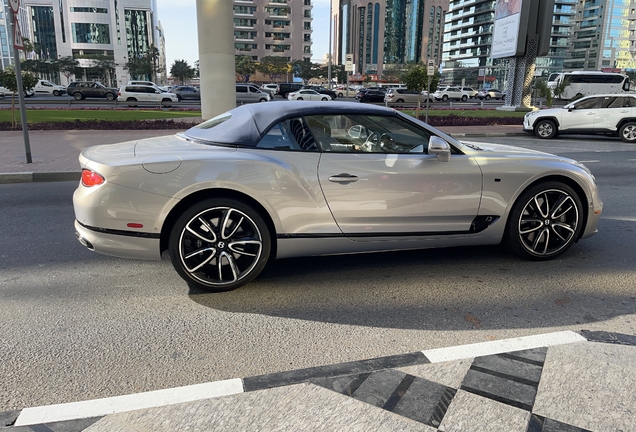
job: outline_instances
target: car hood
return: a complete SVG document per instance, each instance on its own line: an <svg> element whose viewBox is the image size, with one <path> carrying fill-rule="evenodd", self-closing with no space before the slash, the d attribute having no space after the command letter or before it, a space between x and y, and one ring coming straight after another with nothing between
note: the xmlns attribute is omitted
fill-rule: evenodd
<svg viewBox="0 0 636 432"><path fill-rule="evenodd" d="M499 144L477 142L465 141L460 141L464 146L462 150L475 156L494 157L521 157L528 158L551 159L570 162L574 162L573 160L560 156L544 152L507 145Z"/></svg>

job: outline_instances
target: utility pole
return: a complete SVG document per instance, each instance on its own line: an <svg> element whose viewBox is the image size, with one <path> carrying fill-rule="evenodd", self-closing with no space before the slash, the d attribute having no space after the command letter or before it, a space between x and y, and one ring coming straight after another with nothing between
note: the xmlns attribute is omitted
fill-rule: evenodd
<svg viewBox="0 0 636 432"><path fill-rule="evenodd" d="M329 29L329 38L328 71L328 89L331 90L332 88L332 27L333 17L332 12L333 2L334 1L330 0Z"/></svg>

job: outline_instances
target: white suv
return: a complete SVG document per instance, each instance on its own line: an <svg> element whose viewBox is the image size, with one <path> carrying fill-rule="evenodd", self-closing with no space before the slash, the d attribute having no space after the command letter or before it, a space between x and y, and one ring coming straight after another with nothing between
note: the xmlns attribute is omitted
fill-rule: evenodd
<svg viewBox="0 0 636 432"><path fill-rule="evenodd" d="M119 89L117 101L136 102L157 102L164 106L171 106L172 102L178 102L178 96L173 93L162 92L160 89L154 86L146 85L126 84Z"/></svg>
<svg viewBox="0 0 636 432"><path fill-rule="evenodd" d="M454 99L458 101L467 101L470 97L469 93L463 90L462 87L450 86L446 86L438 89L433 95L433 96L437 101L441 100L446 101L450 99Z"/></svg>
<svg viewBox="0 0 636 432"><path fill-rule="evenodd" d="M543 139L550 139L562 133L575 134L603 134L618 135L623 141L631 143L636 142L636 94L602 94L584 97L563 107L539 110L527 113L524 117L523 130Z"/></svg>

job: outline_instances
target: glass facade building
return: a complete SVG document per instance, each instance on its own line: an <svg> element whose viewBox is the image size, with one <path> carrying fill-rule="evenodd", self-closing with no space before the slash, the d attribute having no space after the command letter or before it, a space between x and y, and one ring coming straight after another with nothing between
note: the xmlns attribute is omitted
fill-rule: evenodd
<svg viewBox="0 0 636 432"><path fill-rule="evenodd" d="M334 61L343 65L347 54L353 54L357 74L372 75L380 78L386 70L402 67L407 64L432 60L437 64L441 58L442 48L443 20L449 5L449 0L333 0L332 10L336 23L336 37Z"/></svg>

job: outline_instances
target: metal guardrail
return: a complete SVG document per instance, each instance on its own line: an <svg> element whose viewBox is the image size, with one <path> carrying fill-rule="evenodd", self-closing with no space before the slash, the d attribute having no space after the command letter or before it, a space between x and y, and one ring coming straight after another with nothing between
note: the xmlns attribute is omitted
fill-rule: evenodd
<svg viewBox="0 0 636 432"><path fill-rule="evenodd" d="M70 109L74 106L95 106L104 107L112 109L125 108L160 108L160 109L173 107L177 108L180 107L187 108L200 107L200 101L189 101L171 102L167 103L161 102L137 101L133 102L101 99L92 99L76 100L71 98L49 99L25 98L25 104L27 107L37 105L37 106L48 105L65 106ZM0 105L4 105L11 106L11 97L0 98ZM17 99L15 100L16 106L18 105Z"/></svg>

